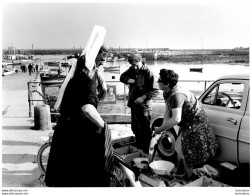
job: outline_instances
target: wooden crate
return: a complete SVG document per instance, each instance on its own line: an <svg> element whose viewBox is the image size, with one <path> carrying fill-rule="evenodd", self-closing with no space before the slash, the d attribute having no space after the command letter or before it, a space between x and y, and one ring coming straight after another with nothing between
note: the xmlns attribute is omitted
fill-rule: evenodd
<svg viewBox="0 0 251 195"><path fill-rule="evenodd" d="M127 137L115 140L112 141L113 148L115 149L129 145L131 145L137 142L136 141L136 140L134 136L131 136Z"/></svg>
<svg viewBox="0 0 251 195"><path fill-rule="evenodd" d="M134 158L143 157L148 157L148 155L143 153L143 151L142 150L137 148L130 145L122 147L121 147L114 150L116 154L117 154L122 157L123 157L123 162L124 162L129 165L130 165L132 161Z"/></svg>
<svg viewBox="0 0 251 195"><path fill-rule="evenodd" d="M201 177L198 179L190 183L183 186L184 187L230 187L229 185L222 183L212 179L213 178L209 178L205 176L204 176L202 177Z"/></svg>

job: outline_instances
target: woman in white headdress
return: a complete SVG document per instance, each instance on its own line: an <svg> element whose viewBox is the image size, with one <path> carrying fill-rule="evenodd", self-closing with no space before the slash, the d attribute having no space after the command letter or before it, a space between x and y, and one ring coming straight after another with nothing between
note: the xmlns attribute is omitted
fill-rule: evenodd
<svg viewBox="0 0 251 195"><path fill-rule="evenodd" d="M104 171L104 154L105 150L104 145L103 129L105 128L105 123L99 114L96 109L98 101L96 90L96 68L95 64L106 59L106 51L104 47L101 47L104 37L103 28L97 30L95 35L95 28L90 39L83 53L78 59L76 66L73 66L62 87L56 106L56 108L60 110L60 118L55 129L50 152L46 173L45 182L47 186L52 187L101 187L108 186L108 180Z"/></svg>

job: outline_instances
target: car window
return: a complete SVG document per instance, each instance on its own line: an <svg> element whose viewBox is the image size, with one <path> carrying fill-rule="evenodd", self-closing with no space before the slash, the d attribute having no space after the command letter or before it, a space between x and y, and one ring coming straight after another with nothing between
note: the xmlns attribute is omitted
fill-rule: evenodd
<svg viewBox="0 0 251 195"><path fill-rule="evenodd" d="M234 109L238 109L241 107L244 90L244 83L234 82L236 83L230 82L232 83L222 83L217 85L211 90L209 94L206 95L202 102L205 104L207 104L224 107Z"/></svg>
<svg viewBox="0 0 251 195"><path fill-rule="evenodd" d="M212 89L214 90L210 90L212 91L204 98L203 103L208 104L214 105L215 103L214 104L216 97L214 96L216 96L218 89L218 84L217 86Z"/></svg>

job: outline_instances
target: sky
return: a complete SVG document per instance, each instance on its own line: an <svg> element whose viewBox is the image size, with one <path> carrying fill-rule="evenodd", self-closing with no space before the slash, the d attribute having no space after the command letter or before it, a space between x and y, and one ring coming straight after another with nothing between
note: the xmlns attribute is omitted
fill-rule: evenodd
<svg viewBox="0 0 251 195"><path fill-rule="evenodd" d="M10 46L14 46L18 49L32 49L32 44L34 49L52 49L75 48L84 48L94 26L99 25L104 26L107 32L104 42L105 47L126 48L158 48L181 49L231 49L237 47L249 47L250 5L249 0L227 1L219 0L189 1L170 1L140 1L136 0L132 1L103 1L70 1L54 1L50 2L42 1L24 1L3 1L2 6L2 48L5 49Z"/></svg>

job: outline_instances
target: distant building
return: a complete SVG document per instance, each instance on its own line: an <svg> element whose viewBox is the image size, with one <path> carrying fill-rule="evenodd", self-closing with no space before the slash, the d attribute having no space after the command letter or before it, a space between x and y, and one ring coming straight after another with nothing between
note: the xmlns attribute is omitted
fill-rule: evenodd
<svg viewBox="0 0 251 195"><path fill-rule="evenodd" d="M244 51L249 51L249 47L245 48L241 47L237 47L233 49L235 50L234 51L242 52L242 51L246 52Z"/></svg>
<svg viewBox="0 0 251 195"><path fill-rule="evenodd" d="M112 48L108 49L109 52L113 52L126 53L131 53L136 51L136 50L140 53L149 52L156 53L169 51L169 48Z"/></svg>

